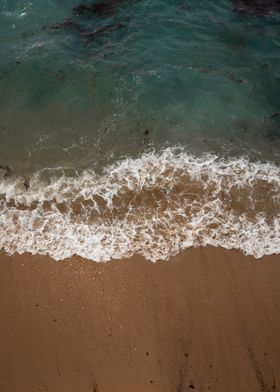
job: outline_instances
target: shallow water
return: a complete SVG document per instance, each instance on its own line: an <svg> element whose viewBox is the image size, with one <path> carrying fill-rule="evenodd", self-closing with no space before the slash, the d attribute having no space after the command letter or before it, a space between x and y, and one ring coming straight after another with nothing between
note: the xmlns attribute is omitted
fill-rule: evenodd
<svg viewBox="0 0 280 392"><path fill-rule="evenodd" d="M10 171L0 169L1 245L8 251L48 253L58 259L77 253L89 258L105 260L141 252L149 259L165 258L184 247L210 244L239 248L258 257L264 254L280 252L279 224L280 106L280 16L274 14L263 17L236 14L231 1L139 0L122 0L114 9L99 15L89 13L74 16L72 9L79 4L73 0L27 1L3 0L0 7L0 165L9 165ZM151 189L148 185L152 167L156 168L156 180L161 178L160 164L173 173L169 194L165 193L169 185L164 180ZM194 169L203 160L212 182L200 177L200 185L192 183L182 186L182 181L196 176ZM112 165L119 171L128 161L137 168L134 174L126 173L113 178L109 176ZM118 208L109 200L113 191L124 200ZM134 178L134 186L119 189L128 174ZM227 182L227 167L234 172ZM172 227L174 236L169 240L168 227ZM168 148L180 145L180 153ZM128 192L140 194L136 201ZM85 197L84 193L90 186L93 191ZM236 181L242 183L241 190L234 185ZM166 229L158 227L156 222L161 222ZM158 243L158 253L152 251ZM96 196L103 198L97 204ZM216 213L220 218L213 222ZM197 163L189 166L189 160Z"/></svg>
<svg viewBox="0 0 280 392"><path fill-rule="evenodd" d="M173 0L148 0L123 1L113 15L104 17L88 15L73 17L72 8L77 5L76 1L28 1L1 1L0 12L1 60L0 65L1 161L12 166L15 172L29 172L42 167L71 166L86 168L106 165L123 156L137 156L149 147L158 148L180 144L195 153L207 151L218 153L240 155L245 153L260 159L279 160L279 115L280 57L279 53L280 35L279 17L275 15L263 18L235 14L231 1L221 0L216 2ZM62 22L69 16L86 31L93 32L105 26L122 23L124 27L99 34L91 43L83 38L72 28L52 30L46 27Z"/></svg>

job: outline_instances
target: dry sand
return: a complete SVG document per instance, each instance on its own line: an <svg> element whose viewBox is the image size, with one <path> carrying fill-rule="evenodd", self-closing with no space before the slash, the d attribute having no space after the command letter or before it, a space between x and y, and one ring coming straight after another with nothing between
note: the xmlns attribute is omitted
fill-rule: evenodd
<svg viewBox="0 0 280 392"><path fill-rule="evenodd" d="M31 392L36 391L65 392L153 392L213 391L217 392L280 391L280 255L266 257L260 260L243 256L239 252L211 248L189 249L167 262L150 263L139 257L131 259L100 264L78 258L57 262L45 257L27 255L10 257L0 254L0 392Z"/></svg>

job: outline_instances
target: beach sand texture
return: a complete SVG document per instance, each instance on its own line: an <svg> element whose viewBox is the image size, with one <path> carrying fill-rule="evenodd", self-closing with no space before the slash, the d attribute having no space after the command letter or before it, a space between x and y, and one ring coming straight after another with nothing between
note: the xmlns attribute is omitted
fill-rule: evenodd
<svg viewBox="0 0 280 392"><path fill-rule="evenodd" d="M206 247L186 250L167 262L152 263L136 256L126 260L97 263L76 257L58 262L44 256L17 255L0 257L0 351L0 392L7 392L153 392L213 391L217 392L280 391L280 255L274 255L258 259L244 255L237 251Z"/></svg>

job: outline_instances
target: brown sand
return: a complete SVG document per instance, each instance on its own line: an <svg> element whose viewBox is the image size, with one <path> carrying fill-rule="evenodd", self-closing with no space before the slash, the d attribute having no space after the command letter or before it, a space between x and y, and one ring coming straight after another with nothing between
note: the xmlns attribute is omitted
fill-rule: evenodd
<svg viewBox="0 0 280 392"><path fill-rule="evenodd" d="M243 256L239 252L210 248L189 249L169 261L153 264L138 257L126 260L100 264L78 258L56 262L46 257L16 256L10 257L0 254L0 392L31 392L35 391L68 392L151 392L213 391L217 392L280 391L280 255L266 257L260 260Z"/></svg>

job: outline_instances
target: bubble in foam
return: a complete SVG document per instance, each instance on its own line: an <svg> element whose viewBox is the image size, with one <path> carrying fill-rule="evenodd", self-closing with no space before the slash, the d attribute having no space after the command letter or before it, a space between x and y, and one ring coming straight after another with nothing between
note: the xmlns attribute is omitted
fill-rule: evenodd
<svg viewBox="0 0 280 392"><path fill-rule="evenodd" d="M75 254L96 261L107 261L113 258L122 258L140 254L151 261L164 260L184 249L193 246L219 246L229 249L239 249L246 254L258 257L280 252L280 168L270 163L250 162L244 158L224 160L212 155L207 155L199 158L174 149L166 149L160 153L147 153L136 159L128 158L105 169L101 176L89 170L73 177L62 175L54 177L47 183L42 182L42 173L36 173L30 181L30 188L26 191L20 178L3 180L0 184L0 247L10 254L29 252L33 254L47 254L57 260L66 258Z"/></svg>

